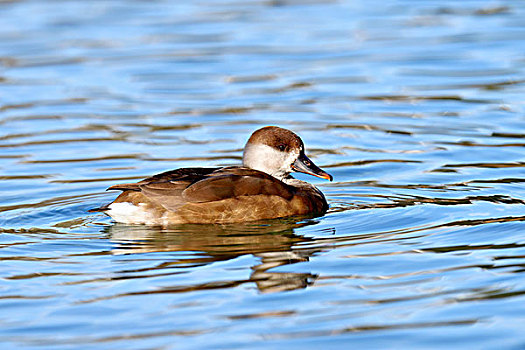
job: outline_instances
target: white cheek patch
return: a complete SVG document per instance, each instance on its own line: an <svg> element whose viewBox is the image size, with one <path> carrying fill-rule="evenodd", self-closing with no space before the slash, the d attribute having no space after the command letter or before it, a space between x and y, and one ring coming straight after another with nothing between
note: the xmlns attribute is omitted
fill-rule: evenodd
<svg viewBox="0 0 525 350"><path fill-rule="evenodd" d="M292 171L292 165L298 157L300 152L299 150L288 152L280 151L267 145L259 144L250 144L246 146L243 158L243 164L244 166L264 172L280 179L288 175Z"/></svg>
<svg viewBox="0 0 525 350"><path fill-rule="evenodd" d="M300 153L295 151L294 152L290 152L287 157L284 164L291 173L292 170L292 166L294 162L298 159Z"/></svg>
<svg viewBox="0 0 525 350"><path fill-rule="evenodd" d="M277 150L272 147L266 145L260 144L253 145L248 145L246 146L243 158L243 165L251 168L269 173L272 173L279 168L283 162L285 158L286 154Z"/></svg>

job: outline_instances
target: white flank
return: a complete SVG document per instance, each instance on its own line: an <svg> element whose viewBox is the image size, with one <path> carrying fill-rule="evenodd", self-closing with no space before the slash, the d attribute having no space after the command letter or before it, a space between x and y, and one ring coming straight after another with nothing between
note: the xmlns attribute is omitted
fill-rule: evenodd
<svg viewBox="0 0 525 350"><path fill-rule="evenodd" d="M114 203L109 206L109 210L105 212L115 220L115 221L128 224L148 224L152 225L157 224L157 218L145 209L145 204L141 203L137 206L134 205L128 202L123 202L119 203Z"/></svg>

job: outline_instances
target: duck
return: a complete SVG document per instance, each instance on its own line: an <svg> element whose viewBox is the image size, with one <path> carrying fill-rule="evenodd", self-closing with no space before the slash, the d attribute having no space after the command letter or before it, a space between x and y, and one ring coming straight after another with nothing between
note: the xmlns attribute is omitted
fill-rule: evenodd
<svg viewBox="0 0 525 350"><path fill-rule="evenodd" d="M154 175L136 183L115 184L107 189L122 191L113 202L89 211L94 212L103 212L119 223L165 226L180 224L222 224L239 223L301 215L323 215L328 209L328 204L322 192L310 183L294 178L290 173L301 172L331 181L333 177L316 165L306 156L303 142L300 137L290 130L275 126L266 126L255 131L249 138L244 148L241 166L180 168Z"/></svg>

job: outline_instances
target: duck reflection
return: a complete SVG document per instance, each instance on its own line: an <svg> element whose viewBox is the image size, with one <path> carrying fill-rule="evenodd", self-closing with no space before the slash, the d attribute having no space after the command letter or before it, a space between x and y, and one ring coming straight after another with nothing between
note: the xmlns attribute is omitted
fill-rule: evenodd
<svg viewBox="0 0 525 350"><path fill-rule="evenodd" d="M297 247L297 243L310 242L314 239L297 235L293 232L298 228L316 224L314 220L308 219L299 222L289 219L272 220L262 223L219 225L180 225L168 228L162 228L116 224L107 228L111 240L116 244L113 250L113 254L130 254L160 252L178 252L172 260L166 261L148 270L171 268L192 268L216 262L229 260L245 255L252 255L260 259L260 263L252 267L252 271L248 280L236 281L229 283L219 283L223 287L234 286L244 283L254 283L260 292L264 293L286 291L305 288L313 283L318 276L310 273L286 272L277 272L271 271L277 267L307 261L315 253L323 248L307 248ZM211 283L207 283L203 289L209 287ZM194 285L191 289L196 290Z"/></svg>

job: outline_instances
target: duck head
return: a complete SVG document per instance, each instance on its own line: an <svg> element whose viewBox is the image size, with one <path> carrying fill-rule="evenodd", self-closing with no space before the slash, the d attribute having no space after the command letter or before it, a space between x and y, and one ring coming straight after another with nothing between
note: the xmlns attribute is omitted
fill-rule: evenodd
<svg viewBox="0 0 525 350"><path fill-rule="evenodd" d="M332 181L332 176L327 173L314 164L305 154L303 141L296 134L289 130L274 126L267 126L255 131L248 140L243 153L243 166L264 172L280 180L288 177L291 172L301 172Z"/></svg>

